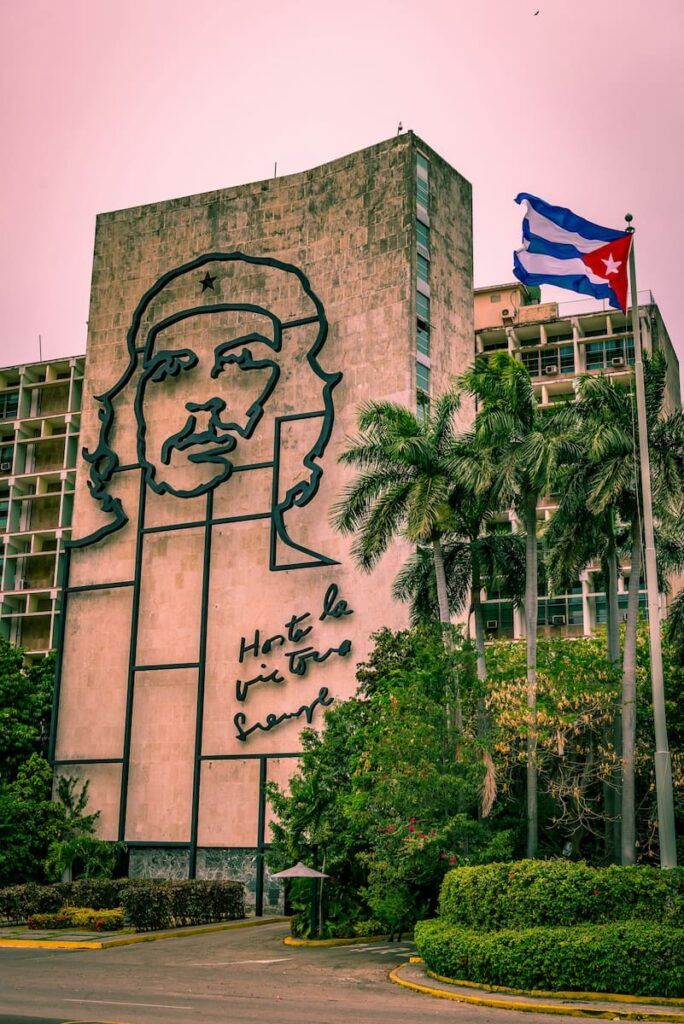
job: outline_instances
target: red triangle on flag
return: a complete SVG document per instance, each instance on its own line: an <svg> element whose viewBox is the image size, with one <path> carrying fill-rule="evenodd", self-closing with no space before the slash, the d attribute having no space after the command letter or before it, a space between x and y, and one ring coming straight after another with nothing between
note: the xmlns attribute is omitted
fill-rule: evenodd
<svg viewBox="0 0 684 1024"><path fill-rule="evenodd" d="M629 252L632 239L632 234L626 234L614 241L581 256L586 266L598 277L604 280L612 289L624 313L627 308L628 274L628 266Z"/></svg>

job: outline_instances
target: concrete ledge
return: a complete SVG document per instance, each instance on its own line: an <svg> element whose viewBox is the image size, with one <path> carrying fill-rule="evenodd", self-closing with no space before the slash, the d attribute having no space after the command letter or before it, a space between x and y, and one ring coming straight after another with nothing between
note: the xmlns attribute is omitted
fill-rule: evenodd
<svg viewBox="0 0 684 1024"><path fill-rule="evenodd" d="M388 978L395 984L433 997L457 1001L473 1005L522 1012L610 1020L638 1020L672 1022L676 1024L684 1024L684 1013L664 1012L652 1008L659 1006L684 1006L684 1000L668 1000L658 997L650 998L597 993L537 993L518 990L498 990L518 994L518 999L495 998L492 994L492 987L447 979L432 974L425 969L420 958L412 958L409 963L400 965L389 972ZM615 1005L603 1006L602 1003L625 1003L625 1009ZM567 1006L568 1001L585 1004ZM429 984L428 979L433 979L436 984Z"/></svg>
<svg viewBox="0 0 684 1024"><path fill-rule="evenodd" d="M198 926L192 926L156 932L139 932L115 937L89 940L49 939L35 939L18 937L0 938L0 948L37 948L52 949L97 950L167 939L189 937L243 928L256 927L289 921L289 917L276 916L264 918L238 920Z"/></svg>

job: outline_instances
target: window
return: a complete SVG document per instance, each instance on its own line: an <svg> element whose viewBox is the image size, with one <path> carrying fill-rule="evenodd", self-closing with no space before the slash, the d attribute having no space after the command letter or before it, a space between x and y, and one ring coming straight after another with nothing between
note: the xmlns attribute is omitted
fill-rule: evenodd
<svg viewBox="0 0 684 1024"><path fill-rule="evenodd" d="M430 368L418 362L416 364L416 380L418 389L428 394L430 389Z"/></svg>
<svg viewBox="0 0 684 1024"><path fill-rule="evenodd" d="M575 369L574 353L574 349L572 345L562 346L558 349L560 364L560 372L563 374L570 373L574 373Z"/></svg>
<svg viewBox="0 0 684 1024"><path fill-rule="evenodd" d="M581 597L560 597L549 599L543 598L539 600L537 619L538 625L554 626L559 627L566 625L583 626L583 620L582 601Z"/></svg>
<svg viewBox="0 0 684 1024"><path fill-rule="evenodd" d="M0 530L5 531L7 528L9 501L8 499L4 500L0 500Z"/></svg>
<svg viewBox="0 0 684 1024"><path fill-rule="evenodd" d="M539 352L535 350L533 351L521 351L521 361L532 377L533 376L539 376Z"/></svg>
<svg viewBox="0 0 684 1024"><path fill-rule="evenodd" d="M560 374L575 373L574 351L572 344L556 348L548 347L542 347L538 349L522 351L521 356L522 362L532 377L549 376Z"/></svg>
<svg viewBox="0 0 684 1024"><path fill-rule="evenodd" d="M503 630L512 631L513 627L513 606L511 601L489 601L483 602L482 609L483 617L486 631L491 634Z"/></svg>
<svg viewBox="0 0 684 1024"><path fill-rule="evenodd" d="M417 273L418 279L427 283L429 280L429 261L419 253L417 256Z"/></svg>
<svg viewBox="0 0 684 1024"><path fill-rule="evenodd" d="M14 446L10 444L11 445L0 445L0 472L9 472L12 466Z"/></svg>
<svg viewBox="0 0 684 1024"><path fill-rule="evenodd" d="M426 157L421 154L422 153L417 153L417 159L416 163L418 176L419 175L420 177L421 171L426 178L429 171L429 163Z"/></svg>
<svg viewBox="0 0 684 1024"><path fill-rule="evenodd" d="M419 248L421 247L425 251L424 255L429 256L430 240L430 231L428 227L420 221L417 221L417 241Z"/></svg>
<svg viewBox="0 0 684 1024"><path fill-rule="evenodd" d="M428 181L418 177L417 182L417 202L426 209L428 208L429 198L429 186Z"/></svg>
<svg viewBox="0 0 684 1024"><path fill-rule="evenodd" d="M18 410L18 404L19 394L17 390L16 391L0 395L0 419L12 419L16 417Z"/></svg>
<svg viewBox="0 0 684 1024"><path fill-rule="evenodd" d="M501 301L501 293L499 292L495 292L490 294L490 303L497 303Z"/></svg>
<svg viewBox="0 0 684 1024"><path fill-rule="evenodd" d="M430 298L421 292L416 292L416 308L417 316L416 339L417 350L424 355L430 355Z"/></svg>
<svg viewBox="0 0 684 1024"><path fill-rule="evenodd" d="M430 404L429 397L424 393L418 390L417 395L417 418L419 423L423 423L426 419L428 414Z"/></svg>
<svg viewBox="0 0 684 1024"><path fill-rule="evenodd" d="M602 341L588 343L585 348L587 370L594 370L618 368L622 365L635 365L633 336L619 337L612 336Z"/></svg>

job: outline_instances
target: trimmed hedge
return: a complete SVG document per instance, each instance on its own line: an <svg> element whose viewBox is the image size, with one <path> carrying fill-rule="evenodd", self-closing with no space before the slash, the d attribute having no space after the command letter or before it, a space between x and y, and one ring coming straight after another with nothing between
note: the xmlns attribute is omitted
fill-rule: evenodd
<svg viewBox="0 0 684 1024"><path fill-rule="evenodd" d="M123 895L123 905L127 915L137 930L150 930L176 926L201 924L228 919L236 919L245 917L244 886L239 882L194 880L172 881L140 880L129 884Z"/></svg>
<svg viewBox="0 0 684 1024"><path fill-rule="evenodd" d="M675 927L684 927L684 868L665 870L643 866L593 868L564 860L542 861L525 860L454 869L445 876L440 893L440 916L443 921L477 930L569 925L629 920L654 921Z"/></svg>
<svg viewBox="0 0 684 1024"><path fill-rule="evenodd" d="M633 921L600 925L577 925L571 928L533 928L519 931L505 930L489 934L465 929L446 922L433 920L418 923L415 932L417 950L430 971L448 978L532 990L615 992L634 995L679 998L684 996L684 929L646 922Z"/></svg>
<svg viewBox="0 0 684 1024"><path fill-rule="evenodd" d="M58 914L63 907L96 907L108 911L122 906L128 922L138 930L154 930L176 926L201 924L228 919L237 919L245 917L244 888L241 883L230 881L181 880L177 881L120 879L116 880L85 880L48 886L29 884L0 889L0 921L22 922L37 914Z"/></svg>
<svg viewBox="0 0 684 1024"><path fill-rule="evenodd" d="M21 922L38 913L57 913L63 906L96 907L104 909L113 909L121 906L123 889L129 884L127 880L98 880L94 879L47 885L31 883L0 889L0 921Z"/></svg>
<svg viewBox="0 0 684 1024"><path fill-rule="evenodd" d="M32 930L70 928L80 928L99 932L121 930L124 926L124 913L123 908L109 909L99 909L72 907L63 907L59 912L53 913L36 914L28 917L27 922L28 928Z"/></svg>

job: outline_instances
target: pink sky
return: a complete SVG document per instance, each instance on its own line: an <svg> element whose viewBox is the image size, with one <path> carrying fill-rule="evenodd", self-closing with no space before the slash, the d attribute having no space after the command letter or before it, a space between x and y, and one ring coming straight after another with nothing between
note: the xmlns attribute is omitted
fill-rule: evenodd
<svg viewBox="0 0 684 1024"><path fill-rule="evenodd" d="M684 14L682 0L450 0L349 0L342 4L265 0L250 5L227 0L192 5L173 0L4 0L0 13L0 137L4 142L0 174L0 317L3 364L38 359L38 334L42 334L44 358L84 351L95 213L270 177L277 159L279 175L297 172L393 136L399 121L419 134L474 184L475 285L511 280L511 250L520 243L520 212L512 198L523 189L611 227L621 227L627 210L636 216L639 287L653 290L681 360L684 352L682 149L684 88L681 48Z"/></svg>

